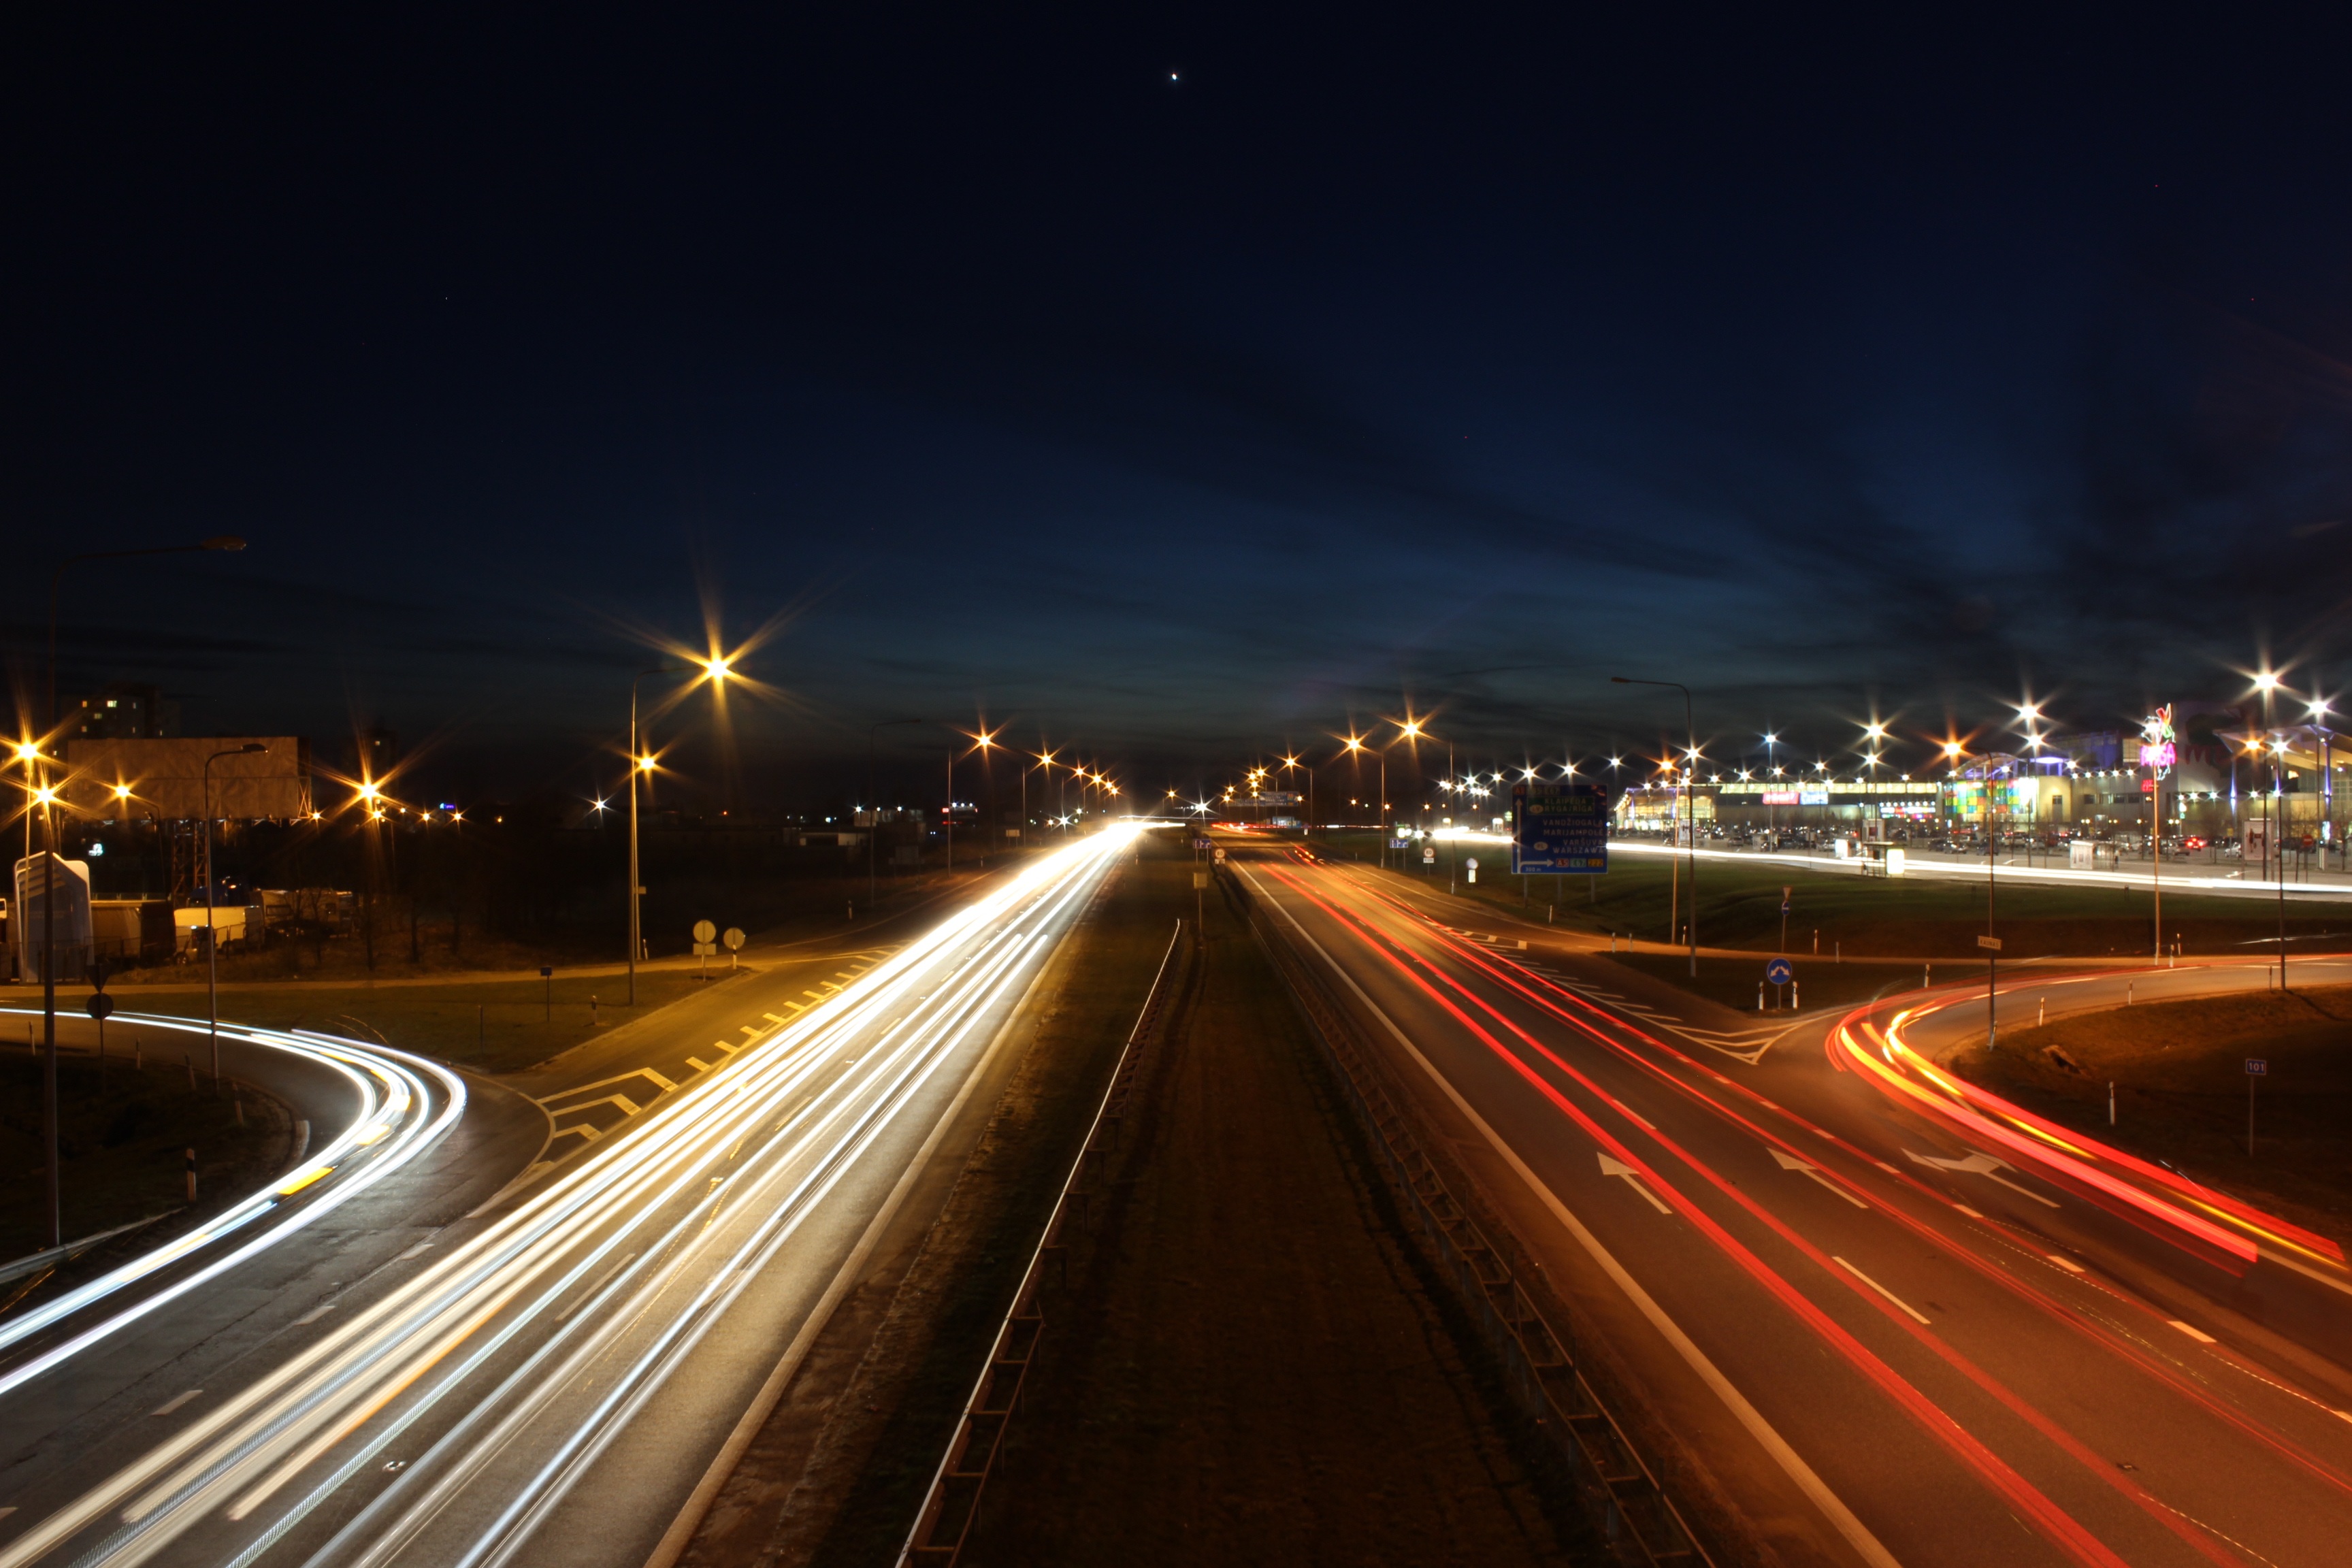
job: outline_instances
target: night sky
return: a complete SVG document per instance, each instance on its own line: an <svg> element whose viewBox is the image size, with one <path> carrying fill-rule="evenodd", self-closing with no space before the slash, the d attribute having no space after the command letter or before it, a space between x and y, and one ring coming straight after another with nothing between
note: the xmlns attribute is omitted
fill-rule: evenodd
<svg viewBox="0 0 2352 1568"><path fill-rule="evenodd" d="M854 779L874 719L1006 720L1158 785L1412 708L1467 751L1510 758L1653 743L1668 704L1607 682L1612 672L1687 680L1719 755L1771 724L1837 756L1874 711L1908 735L1979 729L2029 689L2065 723L2106 727L2158 700L2231 698L2265 652L2332 696L2351 686L2352 170L2347 38L2277 12L1948 13L1941 22L1561 8L1544 25L1470 12L1084 7L1048 12L883 6L629 12L26 8L6 24L5 450L9 634L19 692L37 692L47 565L62 552L244 533L245 554L76 569L64 611L63 689L152 679L181 701L188 731L337 734L381 720L419 748L436 790L585 792L620 731L628 675L713 618L771 691L732 706L738 787L765 800ZM912 770L930 732L902 728L884 742Z"/></svg>

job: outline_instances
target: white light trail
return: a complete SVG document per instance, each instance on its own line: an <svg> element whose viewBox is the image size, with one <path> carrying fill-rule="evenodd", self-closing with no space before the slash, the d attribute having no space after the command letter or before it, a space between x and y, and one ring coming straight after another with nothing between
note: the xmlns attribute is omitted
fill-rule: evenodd
<svg viewBox="0 0 2352 1568"><path fill-rule="evenodd" d="M354 1513L310 1561L372 1568L415 1549L436 1563L509 1563L554 1508L746 1291L769 1280L769 1266L838 1183L1028 983L1063 926L1140 828L1111 827L1052 853L632 1125L388 1293L0 1549L0 1568L32 1563L117 1512L121 1527L77 1552L77 1568L130 1568L202 1524L211 1530L259 1515L317 1466L330 1467L259 1530L217 1554L237 1565L256 1559L405 1434L425 1438L420 1455ZM451 1509L471 1489L499 1506Z"/></svg>
<svg viewBox="0 0 2352 1568"><path fill-rule="evenodd" d="M222 1035L304 1058L344 1077L359 1098L359 1114L319 1152L310 1153L285 1177L193 1231L163 1244L54 1300L0 1325L0 1351L73 1315L257 1222L270 1221L260 1234L195 1271L79 1331L37 1357L0 1373L1 1396L251 1258L283 1242L402 1168L456 1124L467 1098L462 1078L444 1067L392 1048L324 1036L223 1025ZM204 1034L206 1022L167 1016L126 1014L116 1017L143 1027ZM440 1086L440 1113L427 1117L435 1101L426 1078ZM308 1194L299 1205L287 1202L299 1191ZM352 1159L363 1148L374 1151L362 1160Z"/></svg>

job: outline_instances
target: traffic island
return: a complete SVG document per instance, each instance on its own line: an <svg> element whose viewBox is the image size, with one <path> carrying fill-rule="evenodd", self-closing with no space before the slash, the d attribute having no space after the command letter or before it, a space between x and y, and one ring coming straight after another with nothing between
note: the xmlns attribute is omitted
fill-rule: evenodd
<svg viewBox="0 0 2352 1568"><path fill-rule="evenodd" d="M2352 986L2269 992L2113 1008L2004 1034L1990 1052L1979 1044L1948 1058L1949 1068L2041 1116L2242 1197L2324 1236L2352 1245L2352 1126L2344 1114L2352 1099ZM2108 1123L2109 1085L2114 1089L2114 1124Z"/></svg>

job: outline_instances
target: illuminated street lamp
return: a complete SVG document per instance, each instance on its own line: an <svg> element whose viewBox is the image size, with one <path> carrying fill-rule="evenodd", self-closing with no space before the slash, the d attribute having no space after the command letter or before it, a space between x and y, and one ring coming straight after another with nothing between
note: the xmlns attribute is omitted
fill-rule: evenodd
<svg viewBox="0 0 2352 1568"><path fill-rule="evenodd" d="M1678 682L1612 676L1612 682L1617 684L1636 684L1674 689L1681 691L1685 698L1686 724L1686 754L1695 763L1699 753L1696 745L1691 696L1687 687ZM1696 979L1696 791L1685 792L1690 799L1691 838L1688 863L1693 908L1689 924L1689 963L1691 978ZM1670 891L1670 921L1672 917L1673 895Z"/></svg>
<svg viewBox="0 0 2352 1568"><path fill-rule="evenodd" d="M628 745L631 765L629 778L627 1005L635 1007L636 971L642 950L640 901L645 890L640 880L639 826L639 801L641 776L652 773L657 758L644 752L639 723L639 683L648 677L683 672L676 663L667 663L639 671L631 680ZM694 660L692 668L698 671L692 685L707 679L718 687L733 674L730 658L716 656Z"/></svg>

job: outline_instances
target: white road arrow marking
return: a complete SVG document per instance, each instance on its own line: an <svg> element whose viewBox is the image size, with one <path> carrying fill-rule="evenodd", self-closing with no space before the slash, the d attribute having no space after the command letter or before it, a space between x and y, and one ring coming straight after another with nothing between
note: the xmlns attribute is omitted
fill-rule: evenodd
<svg viewBox="0 0 2352 1568"><path fill-rule="evenodd" d="M1829 1191L1859 1208L1869 1208L1867 1204L1831 1180L1817 1168L1786 1152L1775 1145L1768 1149L1776 1163L1783 1170L1800 1172Z"/></svg>
<svg viewBox="0 0 2352 1568"><path fill-rule="evenodd" d="M1948 1160L1923 1154L1906 1149L1905 1153L1914 1162L1954 1173L1980 1174L1996 1183L2032 1200L2054 1209L2060 1206L2057 1202L2007 1180L1995 1173L2011 1168L2003 1162L1983 1152L1973 1152L1963 1160Z"/></svg>
<svg viewBox="0 0 2352 1568"><path fill-rule="evenodd" d="M1673 1210L1644 1184L1635 1169L1601 1152L1598 1156L1600 1168L1605 1178L1623 1178L1629 1185L1662 1214L1672 1214Z"/></svg>

